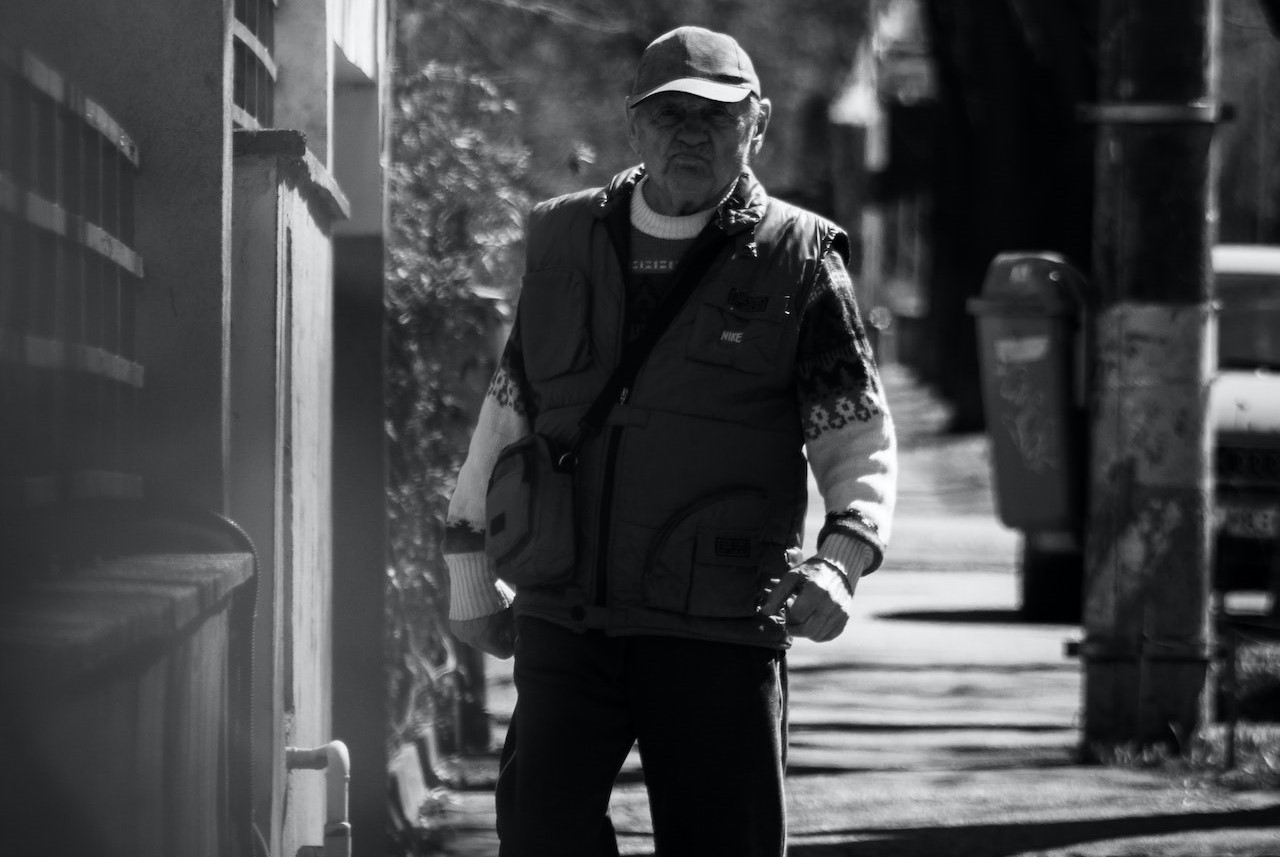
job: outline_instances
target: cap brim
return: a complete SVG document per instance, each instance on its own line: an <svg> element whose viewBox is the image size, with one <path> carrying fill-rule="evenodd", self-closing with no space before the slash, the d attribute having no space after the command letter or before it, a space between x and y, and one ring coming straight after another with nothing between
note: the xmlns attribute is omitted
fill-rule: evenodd
<svg viewBox="0 0 1280 857"><path fill-rule="evenodd" d="M651 96L664 92L681 92L720 102L731 103L739 102L749 96L753 90L750 83L734 84L725 84L698 78L679 78L637 95L629 96L626 100L626 105L629 109Z"/></svg>

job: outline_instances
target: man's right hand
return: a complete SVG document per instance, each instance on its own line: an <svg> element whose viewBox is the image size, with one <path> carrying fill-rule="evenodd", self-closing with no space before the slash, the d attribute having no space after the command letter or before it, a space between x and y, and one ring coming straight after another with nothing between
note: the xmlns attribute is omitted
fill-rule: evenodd
<svg viewBox="0 0 1280 857"><path fill-rule="evenodd" d="M500 659L510 658L514 652L515 625L512 611L509 607L496 613L468 620L449 620L450 628L454 637L460 641Z"/></svg>

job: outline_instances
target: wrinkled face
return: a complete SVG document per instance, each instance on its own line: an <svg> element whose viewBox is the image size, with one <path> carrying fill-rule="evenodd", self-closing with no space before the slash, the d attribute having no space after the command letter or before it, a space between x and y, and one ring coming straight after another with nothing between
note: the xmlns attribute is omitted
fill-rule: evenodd
<svg viewBox="0 0 1280 857"><path fill-rule="evenodd" d="M646 184L646 200L658 213L670 215L689 213L706 208L718 201L745 168L762 143L769 116L769 101L747 98L735 103L723 103L684 93L667 92L651 96L631 109L628 131L632 147L644 162L649 180Z"/></svg>

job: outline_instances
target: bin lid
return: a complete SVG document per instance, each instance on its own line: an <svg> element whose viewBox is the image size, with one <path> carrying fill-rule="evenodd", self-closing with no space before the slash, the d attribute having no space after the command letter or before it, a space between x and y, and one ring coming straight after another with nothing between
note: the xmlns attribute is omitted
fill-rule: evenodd
<svg viewBox="0 0 1280 857"><path fill-rule="evenodd" d="M980 297L969 301L969 310L975 314L1033 312L1037 314L1075 314L1083 304L1086 282L1085 277L1060 254L1048 251L1011 251L998 254L989 265Z"/></svg>
<svg viewBox="0 0 1280 857"><path fill-rule="evenodd" d="M1276 283L1280 283L1280 246L1270 245L1220 244L1213 247L1211 251L1214 271L1219 276L1231 276L1236 275L1265 277Z"/></svg>
<svg viewBox="0 0 1280 857"><path fill-rule="evenodd" d="M1211 423L1218 432L1280 435L1280 374L1263 371L1222 371L1211 385L1209 411Z"/></svg>

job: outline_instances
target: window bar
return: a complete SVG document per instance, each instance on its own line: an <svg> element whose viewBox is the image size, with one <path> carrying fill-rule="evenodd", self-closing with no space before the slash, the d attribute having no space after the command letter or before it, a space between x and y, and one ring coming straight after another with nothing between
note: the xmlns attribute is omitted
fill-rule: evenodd
<svg viewBox="0 0 1280 857"><path fill-rule="evenodd" d="M138 413L143 373L141 365L137 363L136 314L136 288L138 284L136 278L130 276L128 286L124 292L125 300L122 307L120 331L122 340L125 344L120 353L123 362L128 361L122 368L128 372L117 385L121 392L122 398L120 428L122 439L122 456L120 470L130 473L139 473L140 466L138 445L135 440L138 436Z"/></svg>
<svg viewBox="0 0 1280 857"><path fill-rule="evenodd" d="M63 358L60 365L52 370L52 405L56 418L54 433L55 454L62 467L73 466L79 453L76 421L71 418L75 392L71 368L66 358L73 341L67 322L70 311L72 266L70 258L79 242L67 231L53 238L49 288L51 292L51 311L49 321L51 337L58 344ZM48 151L53 183L51 199L65 212L70 213L69 199L72 194L65 168L73 117L69 115L67 85L63 79L60 96L51 105L52 134Z"/></svg>
<svg viewBox="0 0 1280 857"><path fill-rule="evenodd" d="M274 11L278 4L277 0L257 0L256 4L260 18L260 23L257 32L259 39L270 51L274 52Z"/></svg>
<svg viewBox="0 0 1280 857"><path fill-rule="evenodd" d="M268 47L251 28L239 19L232 22L236 59L235 65L236 75L234 90L234 102L252 115L260 127L270 125L272 121L272 88L278 77L278 70Z"/></svg>
<svg viewBox="0 0 1280 857"><path fill-rule="evenodd" d="M101 430L99 425L105 416L99 404L100 386L94 376L76 370L72 373L76 389L73 394L72 421L81 428L75 445L83 459L90 460L93 456L96 439ZM75 318L71 340L82 348L92 340L94 318L90 312L97 284L95 274L97 263L94 252L82 242L76 249L79 289L74 310ZM97 130L87 122L80 122L78 137L79 145L76 153L74 185L78 196L76 210L84 223L90 214L88 180L97 144Z"/></svg>
<svg viewBox="0 0 1280 857"><path fill-rule="evenodd" d="M102 422L103 435L99 438L101 458L98 465L106 469L119 469L115 466L119 447L118 424L120 418L118 386L105 377L101 377L98 382L106 391L106 418ZM99 143L102 153L102 190L103 210L100 225L110 235L118 235L118 167L115 154L105 140ZM106 307L104 315L104 345L108 352L119 353L119 316L120 282L118 269L113 265L108 265L105 271L106 276L104 280Z"/></svg>
<svg viewBox="0 0 1280 857"><path fill-rule="evenodd" d="M10 445L17 446L22 412L15 387L16 363L11 356L16 344L13 329L13 302L16 294L17 260L17 232L18 189L16 185L15 140L20 125L15 92L17 82L12 52L5 43L0 42L0 436ZM19 451L15 448L0 454L0 500L7 484L15 474L11 472Z"/></svg>
<svg viewBox="0 0 1280 857"><path fill-rule="evenodd" d="M59 368L60 357L58 316L62 300L62 277L59 248L66 231L65 214L59 205L61 193L58 171L61 158L59 109L64 97L63 81L54 71L29 55L23 55L24 70L31 89L30 157L35 191L41 201L38 207L47 227L36 232L29 287L31 310L28 319L30 331L36 338L27 347L32 364L27 372L33 384L32 393L39 419L34 422L37 436L32 439L40 453L32 460L36 467L29 475L47 479L56 476L66 440L66 423L62 412L65 399L64 374ZM28 196L29 213L33 200Z"/></svg>
<svg viewBox="0 0 1280 857"><path fill-rule="evenodd" d="M248 75L246 55L247 51L240 41L236 40L233 46L233 105L242 109L247 106L246 96Z"/></svg>
<svg viewBox="0 0 1280 857"><path fill-rule="evenodd" d="M118 473L124 472L126 435L124 431L126 386L121 380L110 381L112 397L113 419L110 423L114 435L109 452L110 469ZM124 319L126 315L126 292L129 285L126 281L126 272L118 265L112 265L112 284L114 308L112 332L114 341L111 353L122 356L133 351L132 343L126 341L124 334ZM118 236L122 234L122 215L124 206L122 201L123 177L126 165L118 153L113 152L111 157L113 169L112 198L114 204L112 213L113 233Z"/></svg>
<svg viewBox="0 0 1280 857"><path fill-rule="evenodd" d="M42 364L40 368L30 367L24 374L36 418L32 421L30 439L34 454L29 460L28 476L51 475L56 461L55 424L56 418L50 386L47 382L49 355L29 355ZM26 318L29 336L48 341L45 300L49 293L45 285L50 274L48 261L51 232L39 229L34 235L28 272L29 280L25 285L28 307ZM29 111L28 142L29 172L34 190L45 199L51 199L45 167L43 136L48 99L35 85L36 77L29 74Z"/></svg>
<svg viewBox="0 0 1280 857"><path fill-rule="evenodd" d="M63 285L62 304L59 308L59 337L72 352L84 343L85 329L84 310L86 248L75 232L61 240L60 261ZM62 123L59 180L61 187L59 202L73 223L80 223L83 212L82 172L84 147L86 140L84 120L73 111L70 106L79 100L78 93L72 91L71 96L59 112ZM94 415L89 409L91 398L90 379L69 364L62 372L65 399L61 410L67 431L70 462L73 467L77 459L82 460L89 454L90 439L94 430Z"/></svg>

